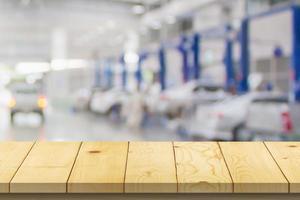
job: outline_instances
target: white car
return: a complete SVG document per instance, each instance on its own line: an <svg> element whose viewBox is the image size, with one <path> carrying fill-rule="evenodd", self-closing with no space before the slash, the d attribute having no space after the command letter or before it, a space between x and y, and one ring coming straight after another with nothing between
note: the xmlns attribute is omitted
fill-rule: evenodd
<svg viewBox="0 0 300 200"><path fill-rule="evenodd" d="M41 117L43 123L45 119L44 112L47 106L47 100L45 96L41 91L40 87L37 85L33 84L21 83L17 83L19 84L15 84L10 87L12 95L8 103L8 106L10 110L11 120L12 124L14 121L14 115L17 113L29 113L33 112L34 113L38 113Z"/></svg>
<svg viewBox="0 0 300 200"><path fill-rule="evenodd" d="M187 134L192 137L213 140L231 140L235 139L236 134L243 126L245 122L248 113L248 109L250 105L255 99L267 96L271 96L275 94L268 92L254 92L243 95L232 97L220 102L213 104L204 106L200 106L196 111L194 118L186 124Z"/></svg>
<svg viewBox="0 0 300 200"><path fill-rule="evenodd" d="M281 96L276 96L278 97L260 98L253 101L249 107L246 119L243 127L237 134L237 139L242 139L246 138L254 140L260 139L264 140L269 139L275 140L279 140L298 137L299 139L300 133L300 105L296 103L289 102L287 97Z"/></svg>
<svg viewBox="0 0 300 200"><path fill-rule="evenodd" d="M146 101L147 110L152 113L157 113L161 114L166 115L171 118L177 117L181 116L183 110L196 101L199 101L199 99L205 100L206 96L207 98L208 102L211 94L215 95L216 92L223 93L219 95L224 95L224 91L222 87L212 84L208 84L201 81L190 81L184 85L166 90L159 94L153 95L149 95Z"/></svg>
<svg viewBox="0 0 300 200"><path fill-rule="evenodd" d="M126 97L127 93L121 89L117 88L114 88L106 91L96 91L91 98L90 107L91 111L96 113L103 114L109 114L115 109L117 109L119 112L124 100Z"/></svg>

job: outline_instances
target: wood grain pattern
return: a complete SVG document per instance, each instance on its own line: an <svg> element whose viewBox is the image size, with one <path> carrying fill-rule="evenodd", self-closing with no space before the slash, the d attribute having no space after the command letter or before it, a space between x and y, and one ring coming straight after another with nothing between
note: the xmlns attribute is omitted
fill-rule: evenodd
<svg viewBox="0 0 300 200"><path fill-rule="evenodd" d="M37 142L32 149L12 180L10 186L10 191L14 193L62 193L66 192L66 184L78 151L81 143L79 142Z"/></svg>
<svg viewBox="0 0 300 200"><path fill-rule="evenodd" d="M288 183L270 154L265 146L262 142L220 142L220 146L232 177L234 184L234 192L239 193L284 193L288 192Z"/></svg>
<svg viewBox="0 0 300 200"><path fill-rule="evenodd" d="M145 194L115 194L117 193L111 194L89 194L83 193L81 194L75 193L70 194L66 193L62 193L58 194L0 194L0 199L7 200L300 200L300 194L279 194L275 193L269 194L247 194L225 193L226 194L220 193L216 194L210 193L211 194L201 193L194 193L188 194L184 193L166 194L153 194L149 193Z"/></svg>
<svg viewBox="0 0 300 200"><path fill-rule="evenodd" d="M9 184L14 175L21 164L27 155L31 148L33 144L33 142L0 142L0 193L8 193L9 191Z"/></svg>
<svg viewBox="0 0 300 200"><path fill-rule="evenodd" d="M98 193L96 192L105 193L122 193L124 189L124 181L126 165L127 157L128 146L128 142L84 142L82 145L68 182L68 192L75 193Z"/></svg>
<svg viewBox="0 0 300 200"><path fill-rule="evenodd" d="M178 192L197 193L201 192L204 193L217 193L219 192L224 193L233 192L233 186L231 178L218 145L216 142L175 142L174 144L176 161L178 182Z"/></svg>
<svg viewBox="0 0 300 200"><path fill-rule="evenodd" d="M264 142L271 153L290 184L290 192L293 193L300 193L300 142Z"/></svg>
<svg viewBox="0 0 300 200"><path fill-rule="evenodd" d="M173 147L171 142L130 142L129 146L129 150L127 164L125 183L125 192L130 193L172 193L177 192L177 184L175 164L174 157L174 152Z"/></svg>
<svg viewBox="0 0 300 200"><path fill-rule="evenodd" d="M102 142L75 142L37 142L33 146L33 142L0 142L0 193L59 193L75 193L124 193L177 193L228 193L232 192L239 193L288 193L290 188L290 193L300 193L300 142L222 142L218 143L214 142L174 142L174 147L172 142L129 142Z"/></svg>

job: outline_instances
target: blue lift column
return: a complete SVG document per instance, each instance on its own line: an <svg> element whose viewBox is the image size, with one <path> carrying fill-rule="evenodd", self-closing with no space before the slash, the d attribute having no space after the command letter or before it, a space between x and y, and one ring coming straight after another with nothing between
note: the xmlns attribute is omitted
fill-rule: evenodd
<svg viewBox="0 0 300 200"><path fill-rule="evenodd" d="M108 87L112 87L113 85L113 75L111 63L112 62L111 59L107 59L105 62L104 72L105 82L105 86Z"/></svg>
<svg viewBox="0 0 300 200"><path fill-rule="evenodd" d="M292 31L293 35L292 50L292 58L291 62L293 74L293 93L294 99L296 102L300 102L300 7L298 6L293 6L292 9L293 14Z"/></svg>
<svg viewBox="0 0 300 200"><path fill-rule="evenodd" d="M189 74L188 57L188 51L189 53L188 44L188 40L186 36L182 36L181 41L181 42L178 48L181 54L182 54L182 58L183 62L182 65L183 81L186 82L189 80Z"/></svg>
<svg viewBox="0 0 300 200"><path fill-rule="evenodd" d="M159 75L159 79L161 87L161 89L162 91L166 89L166 63L165 54L165 50L163 46L161 46L158 53L160 68Z"/></svg>
<svg viewBox="0 0 300 200"><path fill-rule="evenodd" d="M199 80L201 72L200 57L200 46L201 38L200 34L196 33L193 37L193 45L192 47L194 56L193 54L193 58L194 63L193 67L194 67L193 71L194 73L193 72L194 77L193 78L197 80L198 78Z"/></svg>
<svg viewBox="0 0 300 200"><path fill-rule="evenodd" d="M142 74L142 65L143 61L147 58L147 54L145 53L141 53L139 56L139 57L136 73L136 78L137 82L138 90L140 90L140 88L142 81L142 77L143 79Z"/></svg>
<svg viewBox="0 0 300 200"><path fill-rule="evenodd" d="M127 74L126 65L124 57L124 55L123 53L120 59L120 63L122 68L122 86L123 90L126 90L127 80Z"/></svg>
<svg viewBox="0 0 300 200"><path fill-rule="evenodd" d="M226 89L229 90L233 89L236 85L235 84L235 73L233 59L233 44L232 37L231 39L228 35L226 38L225 51L224 62L226 70ZM226 33L229 33L230 35L231 28L232 27L228 26L226 28Z"/></svg>
<svg viewBox="0 0 300 200"><path fill-rule="evenodd" d="M248 78L249 74L250 62L249 41L249 21L248 19L244 19L242 22L239 36L240 42L240 52L241 50L240 59L240 72L239 77L238 88L237 88L240 93L243 93L249 91Z"/></svg>
<svg viewBox="0 0 300 200"><path fill-rule="evenodd" d="M101 86L101 82L102 78L101 75L102 77L101 70L101 63L99 59L98 59L94 61L96 62L94 64L95 72L95 77L94 86L97 87Z"/></svg>

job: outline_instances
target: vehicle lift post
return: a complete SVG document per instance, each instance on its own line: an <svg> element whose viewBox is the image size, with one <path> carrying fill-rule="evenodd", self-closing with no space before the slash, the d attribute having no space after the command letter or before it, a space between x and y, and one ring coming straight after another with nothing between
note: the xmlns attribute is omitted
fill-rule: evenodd
<svg viewBox="0 0 300 200"><path fill-rule="evenodd" d="M94 71L95 73L94 80L95 78L94 83L94 87L100 87L102 82L102 78L101 61L98 59L97 58L94 62Z"/></svg>
<svg viewBox="0 0 300 200"><path fill-rule="evenodd" d="M235 73L233 59L233 38L230 37L232 29L230 25L227 25L225 29L226 31L225 40L226 38L225 45L225 53L224 60L226 75L226 89L229 90L230 90L236 86Z"/></svg>
<svg viewBox="0 0 300 200"><path fill-rule="evenodd" d="M160 67L159 75L159 79L161 87L161 89L162 91L166 89L166 62L165 53L165 49L163 45L161 45L161 48L160 46L158 54Z"/></svg>
<svg viewBox="0 0 300 200"><path fill-rule="evenodd" d="M104 68L105 85L107 87L112 87L113 85L113 79L112 64L112 60L113 59L109 58L105 60L104 65L105 65Z"/></svg>
<svg viewBox="0 0 300 200"><path fill-rule="evenodd" d="M144 52L145 53L140 53L136 72L135 76L136 74L137 85L137 89L140 90L141 84L143 79L142 74L142 65L145 59L147 58L148 54Z"/></svg>
<svg viewBox="0 0 300 200"><path fill-rule="evenodd" d="M249 19L247 18L243 20L241 24L241 29L239 34L240 50L240 71L238 79L238 92L243 93L248 92L249 90L248 80L250 64L250 60L249 43Z"/></svg>
<svg viewBox="0 0 300 200"><path fill-rule="evenodd" d="M178 47L179 52L182 54L182 68L183 78L183 82L185 82L189 81L189 71L190 73L188 62L188 58L190 46L190 42L186 36L182 36L181 39L181 41Z"/></svg>
<svg viewBox="0 0 300 200"><path fill-rule="evenodd" d="M196 33L195 33L193 37L193 43L192 47L193 53L193 71L194 79L197 80L200 78L201 72L200 55L201 51L200 50L201 37L200 34Z"/></svg>
<svg viewBox="0 0 300 200"><path fill-rule="evenodd" d="M127 80L127 74L126 65L124 57L124 54L122 54L120 58L120 62L122 69L122 86L123 90L126 90Z"/></svg>
<svg viewBox="0 0 300 200"><path fill-rule="evenodd" d="M292 73L293 88L292 86L293 92L293 98L296 102L300 102L300 7L296 5L292 6L292 35L293 39L292 44L292 53L291 60Z"/></svg>

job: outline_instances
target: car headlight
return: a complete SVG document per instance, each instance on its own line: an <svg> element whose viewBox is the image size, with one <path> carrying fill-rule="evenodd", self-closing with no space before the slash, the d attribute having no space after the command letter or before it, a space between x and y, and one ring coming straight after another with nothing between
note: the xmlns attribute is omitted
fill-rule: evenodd
<svg viewBox="0 0 300 200"><path fill-rule="evenodd" d="M47 100L46 97L42 96L39 96L38 99L37 103L38 107L43 109L46 108L47 104Z"/></svg>
<svg viewBox="0 0 300 200"><path fill-rule="evenodd" d="M16 106L16 102L15 98L11 97L13 98L10 98L9 102L8 100L8 107L10 108L14 108Z"/></svg>

